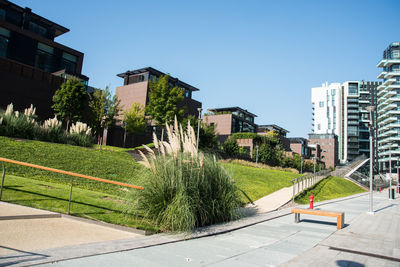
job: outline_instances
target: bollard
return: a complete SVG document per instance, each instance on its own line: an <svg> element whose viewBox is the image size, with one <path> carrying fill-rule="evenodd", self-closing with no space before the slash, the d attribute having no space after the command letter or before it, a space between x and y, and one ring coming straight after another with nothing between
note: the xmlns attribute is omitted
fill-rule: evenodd
<svg viewBox="0 0 400 267"><path fill-rule="evenodd" d="M310 197L310 204L309 209L313 209L313 205L314 197L313 195L310 195L309 199Z"/></svg>
<svg viewBox="0 0 400 267"><path fill-rule="evenodd" d="M381 187L379 187L379 193L381 193Z"/></svg>

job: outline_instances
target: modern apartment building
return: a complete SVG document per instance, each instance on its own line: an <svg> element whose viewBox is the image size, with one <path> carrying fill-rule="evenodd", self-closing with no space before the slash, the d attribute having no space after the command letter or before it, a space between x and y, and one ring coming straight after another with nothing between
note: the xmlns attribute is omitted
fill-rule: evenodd
<svg viewBox="0 0 400 267"><path fill-rule="evenodd" d="M150 67L144 68L126 72L116 75L124 79L124 85L116 88L116 93L117 97L121 100L121 104L124 110L128 110L132 104L136 102L146 107L149 99L149 85L151 81L165 75L165 73ZM176 78L170 76L170 82L172 86L176 86L184 90L184 99L182 103L183 106L187 106L188 110L188 114L198 117L198 111L197 109L202 107L201 102L194 100L192 97L193 92L199 91L199 89L180 80Z"/></svg>
<svg viewBox="0 0 400 267"><path fill-rule="evenodd" d="M309 138L308 143L310 146L313 145L318 145L320 153L319 154L319 158L316 159L324 162L327 168L331 167L335 167L338 163L338 142L337 135L333 134L309 134ZM317 156L318 158L318 154L317 152Z"/></svg>
<svg viewBox="0 0 400 267"><path fill-rule="evenodd" d="M378 68L383 68L382 72L378 75L378 78L383 79L383 83L378 87L377 98L378 102L377 113L378 135L378 154L380 169L385 172L389 172L389 160L391 155L392 165L393 170L400 157L400 76L400 42L393 42L383 53L383 58L377 65Z"/></svg>
<svg viewBox="0 0 400 267"><path fill-rule="evenodd" d="M271 131L275 132L278 136L282 145L283 149L287 150L285 151L290 151L290 142L288 138L287 137L287 133L289 133L289 131L277 125L273 124L268 124L270 125L258 125L256 129L257 134L263 135Z"/></svg>
<svg viewBox="0 0 400 267"><path fill-rule="evenodd" d="M124 82L122 86L116 88L116 94L121 102L122 109L125 111L129 109L134 102L138 103L144 106L146 106L149 100L150 82L166 74L151 67L147 67L118 74L117 76L123 78ZM199 113L198 108L202 108L202 103L193 99L192 96L193 92L200 91L197 88L182 81L177 78L170 76L169 81L172 86L176 86L184 90L184 99L181 104L181 106L187 106L187 115L191 115L198 117ZM133 138L128 136L125 141L125 145L131 147L151 142L152 140L152 131L155 130L149 127L146 132L141 135L137 135ZM108 145L123 146L124 142L124 131L120 125L117 126L108 136L106 141Z"/></svg>
<svg viewBox="0 0 400 267"><path fill-rule="evenodd" d="M341 84L337 83L330 84L326 83L319 87L312 88L313 134L334 134L338 136L338 156L341 163L350 161L362 154L369 155L369 115L365 107L376 104L376 89L380 83L379 82L359 81L347 81Z"/></svg>
<svg viewBox="0 0 400 267"><path fill-rule="evenodd" d="M290 145L290 147L291 151L296 153L307 159L310 158L311 153L311 149L308 145L308 141L306 138L298 137L291 137L293 138L288 138Z"/></svg>
<svg viewBox="0 0 400 267"><path fill-rule="evenodd" d="M204 115L201 119L205 122L212 125L215 125L215 130L217 134L218 132L220 142L224 142L231 134L239 132L249 132L256 133L257 126L254 122L256 115L246 110L239 107L225 107L227 108L222 108L208 109L209 113Z"/></svg>
<svg viewBox="0 0 400 267"><path fill-rule="evenodd" d="M83 60L83 53L58 43L54 41L55 38L69 31L68 29L34 13L28 8L23 8L8 1L4 0L0 0L0 78L1 82L0 101L0 108L5 108L9 103L13 102L15 108L20 110L25 108L32 104L37 107L37 111L39 116L46 118L54 114L51 108L53 95L67 76L71 76L78 77L87 84L88 77L81 75Z"/></svg>

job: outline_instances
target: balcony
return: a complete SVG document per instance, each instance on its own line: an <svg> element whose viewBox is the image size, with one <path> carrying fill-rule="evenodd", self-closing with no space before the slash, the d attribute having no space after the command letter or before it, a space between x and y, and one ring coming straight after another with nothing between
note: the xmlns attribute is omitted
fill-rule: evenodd
<svg viewBox="0 0 400 267"><path fill-rule="evenodd" d="M376 66L377 68L381 68L385 66L384 65L386 61L386 59L382 59Z"/></svg>
<svg viewBox="0 0 400 267"><path fill-rule="evenodd" d="M396 82L396 79L388 79L381 85L386 86L390 85Z"/></svg>
<svg viewBox="0 0 400 267"><path fill-rule="evenodd" d="M400 76L400 71L391 71L393 72L388 72L384 75L384 79L388 79L394 77Z"/></svg>
<svg viewBox="0 0 400 267"><path fill-rule="evenodd" d="M400 64L400 58L396 59L387 59L384 63L384 67L389 67L393 65L394 64Z"/></svg>
<svg viewBox="0 0 400 267"><path fill-rule="evenodd" d="M384 77L387 73L386 71L382 71L377 77L377 79L383 79Z"/></svg>

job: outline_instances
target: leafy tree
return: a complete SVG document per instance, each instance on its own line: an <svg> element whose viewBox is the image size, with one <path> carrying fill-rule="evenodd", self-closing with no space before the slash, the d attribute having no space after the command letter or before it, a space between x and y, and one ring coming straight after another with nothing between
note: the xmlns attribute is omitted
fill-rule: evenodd
<svg viewBox="0 0 400 267"><path fill-rule="evenodd" d="M231 157L235 157L239 155L240 154L239 147L237 143L236 139L232 138L229 138L229 139L225 141L223 145L223 149L226 154Z"/></svg>
<svg viewBox="0 0 400 267"><path fill-rule="evenodd" d="M75 78L70 78L62 84L60 88L55 93L53 97L53 103L52 107L60 118L66 121L67 125L67 130L70 122L75 122L81 119L85 105L85 101L87 93L84 84Z"/></svg>
<svg viewBox="0 0 400 267"><path fill-rule="evenodd" d="M96 133L99 143L104 128L111 128L116 123L116 119L121 111L120 102L116 95L112 96L108 86L103 90L96 90L90 95L89 106L91 109L91 117L90 115L91 126Z"/></svg>
<svg viewBox="0 0 400 267"><path fill-rule="evenodd" d="M124 122L123 127L128 133L137 134L144 132L146 128L147 124L145 116L145 109L141 104L134 102L136 103L133 103L128 111L124 112L124 116L123 121Z"/></svg>
<svg viewBox="0 0 400 267"><path fill-rule="evenodd" d="M215 126L207 123L201 123L200 131L199 136L199 148L203 149L204 150L217 150L219 145L218 139L218 135L215 131Z"/></svg>
<svg viewBox="0 0 400 267"><path fill-rule="evenodd" d="M186 112L186 107L179 107L184 98L184 91L180 88L176 86L171 86L169 82L169 75L165 75L156 80L150 83L149 101L146 107L146 113L151 116L152 119L155 120L158 125L163 125L167 122L171 122L174 118L175 115L180 123L182 121Z"/></svg>

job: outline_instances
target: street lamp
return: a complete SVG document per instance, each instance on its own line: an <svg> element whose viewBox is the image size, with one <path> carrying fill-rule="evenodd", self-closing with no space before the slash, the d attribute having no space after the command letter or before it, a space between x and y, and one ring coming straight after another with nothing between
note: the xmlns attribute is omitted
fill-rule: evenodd
<svg viewBox="0 0 400 267"><path fill-rule="evenodd" d="M370 114L370 122L369 126L370 130L370 191L369 198L370 202L369 207L369 213L372 213L373 215L373 144L374 124L374 117L373 117L376 107L372 105L366 107L367 110Z"/></svg>
<svg viewBox="0 0 400 267"><path fill-rule="evenodd" d="M392 143L389 143L389 199L392 199L392 190L391 192L392 184L392 176L391 159L391 151Z"/></svg>
<svg viewBox="0 0 400 267"><path fill-rule="evenodd" d="M196 148L198 153L199 142L199 138L200 126L201 116L202 108L197 108L197 109L199 113L198 119L198 123L197 138L197 146Z"/></svg>

